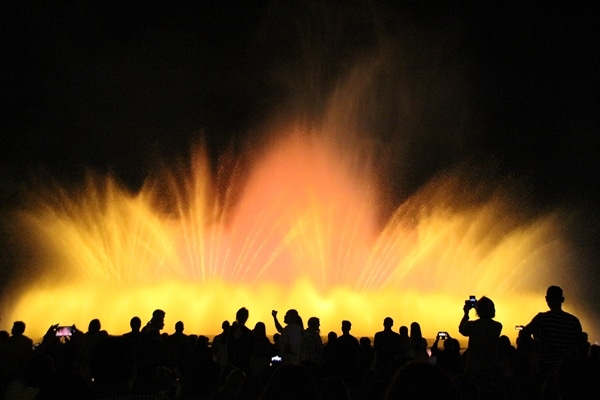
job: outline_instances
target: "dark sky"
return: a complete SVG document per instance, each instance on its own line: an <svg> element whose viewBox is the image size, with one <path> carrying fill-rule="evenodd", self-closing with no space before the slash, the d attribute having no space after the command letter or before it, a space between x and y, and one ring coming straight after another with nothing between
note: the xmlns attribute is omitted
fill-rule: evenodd
<svg viewBox="0 0 600 400"><path fill-rule="evenodd" d="M566 3L542 8L516 2L499 2L493 6L472 2L449 6L417 1L390 2L296 1L218 1L133 2L123 1L95 2L48 2L11 1L1 4L3 58L1 80L2 179L7 182L22 179L22 172L39 163L59 175L75 174L83 165L115 170L125 181L135 186L145 177L148 158L158 150L170 157L185 152L202 130L216 153L224 148L233 135L243 136L291 92L272 76L283 65L305 66L306 46L323 47L314 51L322 68L321 93L326 92L329 78L373 47L375 35L387 35L415 59L408 74L417 75L423 70L444 74L445 58L432 68L422 51L439 52L448 57L452 69L458 58L466 92L457 97L469 110L468 128L463 128L460 153L443 159L447 163L475 154L499 158L511 168L531 174L543 195L556 196L563 192L585 192L597 186L598 148L593 141L599 115L596 19L591 6ZM436 134L426 143L420 143L422 149L436 148ZM308 32L319 32L319 39L305 41ZM425 48L414 51L407 42ZM418 36L429 37L422 45Z"/></svg>
<svg viewBox="0 0 600 400"><path fill-rule="evenodd" d="M404 196L440 170L470 157L497 161L504 173L526 176L539 203L576 202L592 206L597 204L600 161L597 133L600 103L597 98L599 86L598 16L590 2L566 2L540 7L524 2L467 2L387 1L184 1L6 1L0 5L2 58L0 80L2 146L0 156L2 204L17 202L16 187L40 166L64 181L78 181L86 167L112 172L134 190L142 184L157 154L168 159L186 155L192 143L204 134L212 154L218 154L232 143L240 143L252 136L261 122L305 87L313 92L303 101L316 109L342 71L373 52L382 37L400 62L391 64L386 71L408 77L389 79L401 85L422 109L420 117L401 118L396 114L402 106L390 107L383 103L368 127L375 130L381 122L380 141L408 143L411 150L402 154L420 167L403 172ZM591 227L592 242L598 243L597 229ZM390 99L388 87L381 98ZM448 130L461 132L447 137Z"/></svg>

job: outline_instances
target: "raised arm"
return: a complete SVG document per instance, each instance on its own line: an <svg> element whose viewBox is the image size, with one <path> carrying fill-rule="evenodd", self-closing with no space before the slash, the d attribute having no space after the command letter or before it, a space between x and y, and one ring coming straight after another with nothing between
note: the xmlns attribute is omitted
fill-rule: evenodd
<svg viewBox="0 0 600 400"><path fill-rule="evenodd" d="M274 321L274 322L276 329L279 333L283 333L283 327L278 320L277 316L277 312L276 310L272 310L272 314Z"/></svg>

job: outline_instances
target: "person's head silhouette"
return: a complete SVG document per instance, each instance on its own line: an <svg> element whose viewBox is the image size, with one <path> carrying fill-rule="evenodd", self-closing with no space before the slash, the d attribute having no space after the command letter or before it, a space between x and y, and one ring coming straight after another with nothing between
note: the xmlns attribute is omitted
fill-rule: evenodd
<svg viewBox="0 0 600 400"><path fill-rule="evenodd" d="M137 316L133 316L130 321L130 327L132 331L137 332L141 329L141 323L142 325L141 319Z"/></svg>
<svg viewBox="0 0 600 400"><path fill-rule="evenodd" d="M243 307L236 312L236 321L238 325L245 325L249 317L249 312L247 308Z"/></svg>
<svg viewBox="0 0 600 400"><path fill-rule="evenodd" d="M13 326L11 332L14 335L22 335L25 331L26 324L22 321L15 321L13 324Z"/></svg>
<svg viewBox="0 0 600 400"><path fill-rule="evenodd" d="M351 322L347 320L343 320L342 323L341 329L343 333L343 334L347 334L350 332L351 328Z"/></svg>
<svg viewBox="0 0 600 400"><path fill-rule="evenodd" d="M383 325L385 329L390 330L393 326L394 322L392 318L390 317L386 317L384 320Z"/></svg>
<svg viewBox="0 0 600 400"><path fill-rule="evenodd" d="M563 292L561 287L555 286L549 286L545 297L548 305L551 310L560 310L564 301Z"/></svg>
<svg viewBox="0 0 600 400"><path fill-rule="evenodd" d="M495 317L495 306L492 300L484 296L477 301L475 308L478 316L485 319L490 319Z"/></svg>
<svg viewBox="0 0 600 400"><path fill-rule="evenodd" d="M320 326L320 322L319 318L315 317L310 317L307 324L308 324L308 328L316 332L319 332Z"/></svg>

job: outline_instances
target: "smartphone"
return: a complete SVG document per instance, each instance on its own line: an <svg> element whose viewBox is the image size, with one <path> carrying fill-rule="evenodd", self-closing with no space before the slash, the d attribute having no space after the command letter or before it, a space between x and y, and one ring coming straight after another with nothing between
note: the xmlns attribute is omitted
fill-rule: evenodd
<svg viewBox="0 0 600 400"><path fill-rule="evenodd" d="M72 336L73 330L72 326L60 326L56 328L56 336L59 337Z"/></svg>
<svg viewBox="0 0 600 400"><path fill-rule="evenodd" d="M470 295L469 298L469 302L471 306L471 308L475 308L476 302L477 304L476 296L472 295Z"/></svg>
<svg viewBox="0 0 600 400"><path fill-rule="evenodd" d="M515 328L515 330L521 330L525 327L522 325L516 325Z"/></svg>
<svg viewBox="0 0 600 400"><path fill-rule="evenodd" d="M448 337L448 333L444 331L440 331L439 333L438 331L437 338L440 340L446 340Z"/></svg>

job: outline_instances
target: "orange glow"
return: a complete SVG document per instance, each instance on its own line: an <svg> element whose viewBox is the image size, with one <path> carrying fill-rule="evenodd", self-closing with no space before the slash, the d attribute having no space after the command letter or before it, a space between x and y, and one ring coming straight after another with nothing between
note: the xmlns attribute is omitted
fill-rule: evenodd
<svg viewBox="0 0 600 400"><path fill-rule="evenodd" d="M18 319L26 321L28 335L39 338L51 323L75 324L84 331L90 319L97 317L111 334L126 333L131 316L138 315L145 324L155 307L166 310L166 332L173 332L175 321L184 320L187 333L214 335L224 319L232 320L238 307L247 306L250 311L249 327L262 320L273 334L270 310L298 309L304 320L319 315L324 336L332 329L339 333L342 319L351 319L355 336L371 336L380 329L386 315L395 318L394 330L418 320L426 336L433 337L438 330L446 330L466 344L457 331L464 301L471 294L493 298L504 333L515 339L514 325L527 323L535 313L546 308L543 297L546 285L566 280L562 270L570 264L568 244L560 233L564 216L557 212L531 218L517 214L518 202L503 185L471 184L454 172L439 176L385 216L375 171L361 157L317 132L295 128L284 134L251 164L243 179L233 172L224 190L210 173L206 156L200 150L193 155L189 168L175 167L148 182L139 193L131 194L109 177L90 177L87 186L76 192L60 188L39 190L35 202L18 215L23 240L36 250L26 282L5 299L3 325Z"/></svg>

